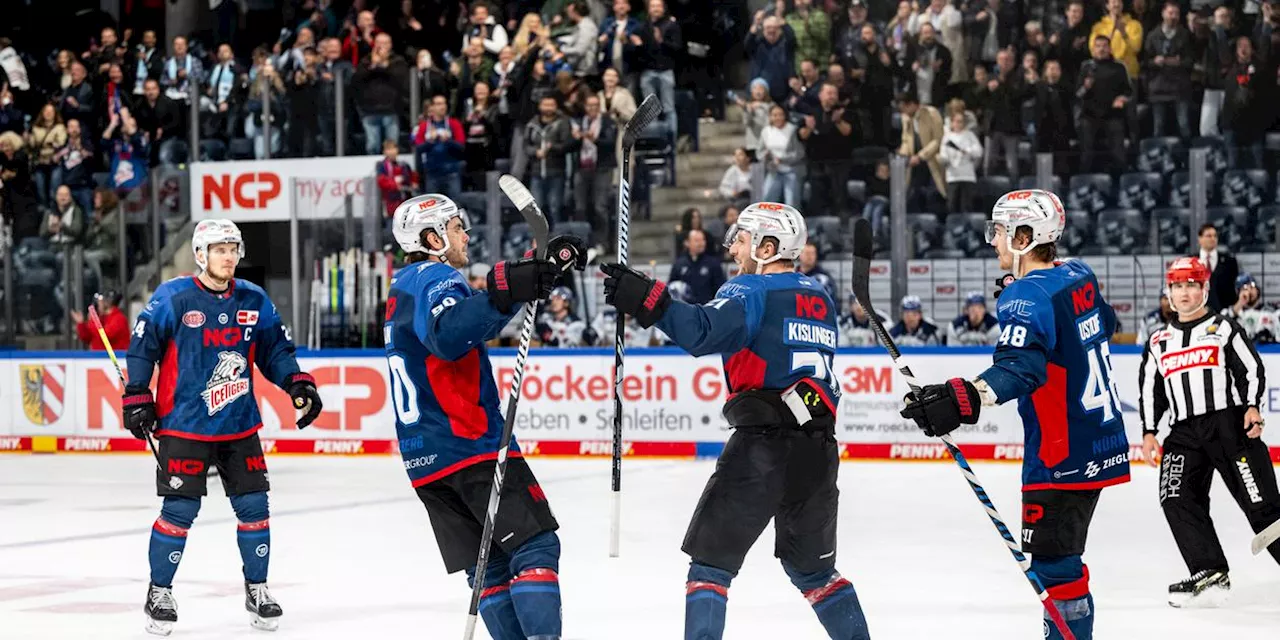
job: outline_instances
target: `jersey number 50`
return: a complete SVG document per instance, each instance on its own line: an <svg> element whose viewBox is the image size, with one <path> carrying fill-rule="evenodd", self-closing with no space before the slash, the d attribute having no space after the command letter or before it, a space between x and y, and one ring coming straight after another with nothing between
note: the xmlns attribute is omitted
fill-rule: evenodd
<svg viewBox="0 0 1280 640"><path fill-rule="evenodd" d="M1087 347L1086 354L1089 370L1080 401L1086 412L1091 412L1099 409L1103 410L1103 423L1111 422L1119 416L1121 411L1120 406L1119 392L1114 382L1110 357L1109 342L1104 340L1096 345Z"/></svg>

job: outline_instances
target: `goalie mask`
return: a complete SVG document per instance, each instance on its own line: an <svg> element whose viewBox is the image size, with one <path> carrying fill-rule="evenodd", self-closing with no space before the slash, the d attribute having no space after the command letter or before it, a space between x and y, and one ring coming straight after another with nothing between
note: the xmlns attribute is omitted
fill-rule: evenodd
<svg viewBox="0 0 1280 640"><path fill-rule="evenodd" d="M788 205L769 202L753 203L740 213L736 223L730 226L726 233L724 244L726 248L730 247L742 231L750 233L751 258L761 266L780 260L795 260L799 258L807 240L807 228L803 217L798 210ZM762 261L757 255L758 249L766 237L776 238L778 245L776 255Z"/></svg>
<svg viewBox="0 0 1280 640"><path fill-rule="evenodd" d="M451 247L447 231L448 222L456 217L461 219L464 233L470 230L470 221L466 211L449 198L440 194L425 194L407 200L396 209L393 216L393 236L405 253L422 252L435 257L442 257ZM430 249L422 239L423 231L435 231L445 245L439 250Z"/></svg>

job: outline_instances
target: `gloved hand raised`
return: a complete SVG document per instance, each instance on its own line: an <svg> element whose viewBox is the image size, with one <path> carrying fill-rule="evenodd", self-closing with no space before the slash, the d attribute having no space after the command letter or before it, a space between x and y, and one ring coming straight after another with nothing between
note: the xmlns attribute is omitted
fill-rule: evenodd
<svg viewBox="0 0 1280 640"><path fill-rule="evenodd" d="M487 290L491 304L500 312L509 314L516 304L545 300L551 292L560 273L557 264L549 260L539 260L535 258L516 261L501 261L494 265L487 277Z"/></svg>
<svg viewBox="0 0 1280 640"><path fill-rule="evenodd" d="M616 263L601 265L601 270L606 276L604 283L606 302L622 313L633 316L642 327L647 329L657 322L665 313L671 302L671 296L664 283L655 280L632 268Z"/></svg>

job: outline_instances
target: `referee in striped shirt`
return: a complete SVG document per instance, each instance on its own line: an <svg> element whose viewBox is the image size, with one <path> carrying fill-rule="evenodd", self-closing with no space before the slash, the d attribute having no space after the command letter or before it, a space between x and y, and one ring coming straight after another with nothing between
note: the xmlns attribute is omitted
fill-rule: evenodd
<svg viewBox="0 0 1280 640"><path fill-rule="evenodd" d="M1139 370L1140 414L1144 434L1141 452L1149 464L1162 466L1159 487L1161 506L1191 577L1169 587L1169 603L1173 606L1217 603L1229 590L1228 565L1209 514L1209 490L1215 468L1257 533L1280 519L1280 496L1268 449L1261 439L1264 423L1259 411L1266 388L1263 362L1237 321L1207 309L1210 272L1198 258L1178 258L1166 274L1171 306L1178 316L1147 340ZM1162 457L1155 433L1166 414L1171 425ZM1280 540L1268 546L1269 553L1280 563Z"/></svg>

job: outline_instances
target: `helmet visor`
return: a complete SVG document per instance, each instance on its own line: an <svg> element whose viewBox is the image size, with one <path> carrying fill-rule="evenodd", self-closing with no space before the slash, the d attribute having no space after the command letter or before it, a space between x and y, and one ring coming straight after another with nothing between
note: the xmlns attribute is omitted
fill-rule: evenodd
<svg viewBox="0 0 1280 640"><path fill-rule="evenodd" d="M726 231L722 243L723 247L727 249L731 247L737 236L740 229L737 223L733 223Z"/></svg>
<svg viewBox="0 0 1280 640"><path fill-rule="evenodd" d="M457 216L462 224L462 232L471 232L472 224L469 215L465 209L459 208L457 212Z"/></svg>
<svg viewBox="0 0 1280 640"><path fill-rule="evenodd" d="M1004 227L1003 223L992 221L987 221L985 225L985 239L988 244L993 242Z"/></svg>

